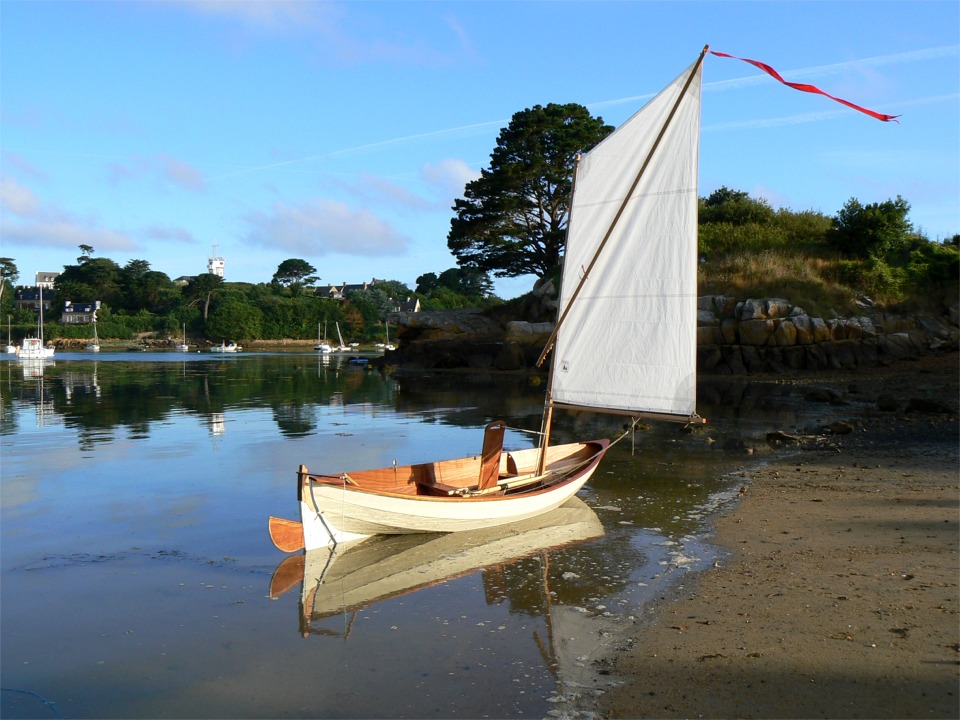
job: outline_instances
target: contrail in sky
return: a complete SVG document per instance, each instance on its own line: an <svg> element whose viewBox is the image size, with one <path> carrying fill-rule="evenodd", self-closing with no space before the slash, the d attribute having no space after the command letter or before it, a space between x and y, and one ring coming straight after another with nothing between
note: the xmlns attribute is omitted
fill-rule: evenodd
<svg viewBox="0 0 960 720"><path fill-rule="evenodd" d="M419 140L479 130L493 126L502 127L509 119L499 119L410 135L293 159L245 168L206 177L205 179L214 180L309 162L361 151ZM936 47L842 62L838 63L784 71L783 76L792 79L820 77L836 74L848 67L876 67L957 56L960 52L960 45ZM807 113L787 118L748 121L743 123L716 125L706 129L713 130L801 123L830 118L846 111ZM710 91L724 91L772 81L768 76L759 73L740 78L704 83L703 88ZM655 96L655 92L616 99L587 103L588 108L595 109L646 100ZM926 98L900 103L899 107L914 104L953 98L949 95L932 98Z"/></svg>

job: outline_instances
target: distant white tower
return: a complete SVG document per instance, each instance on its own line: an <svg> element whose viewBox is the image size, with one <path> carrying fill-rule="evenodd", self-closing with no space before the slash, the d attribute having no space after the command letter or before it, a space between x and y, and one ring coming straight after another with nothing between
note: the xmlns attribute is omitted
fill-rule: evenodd
<svg viewBox="0 0 960 720"><path fill-rule="evenodd" d="M216 244L213 249L213 256L208 259L208 273L216 275L222 278L224 277L225 267L225 262L224 258L218 255L218 247Z"/></svg>

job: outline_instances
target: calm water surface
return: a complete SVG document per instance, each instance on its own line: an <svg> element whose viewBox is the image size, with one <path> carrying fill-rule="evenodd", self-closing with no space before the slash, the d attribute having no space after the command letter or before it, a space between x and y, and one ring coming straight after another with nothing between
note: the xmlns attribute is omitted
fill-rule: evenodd
<svg viewBox="0 0 960 720"><path fill-rule="evenodd" d="M361 550L289 561L271 545L265 526L268 514L297 518L295 472L300 462L315 470L346 470L477 454L484 423L500 417L517 429L538 430L544 390L526 379L469 376L396 379L305 353L243 354L228 357L166 353L65 353L38 369L7 357L0 361L0 448L2 452L1 525L2 717L138 718L261 717L537 717L572 713L602 684L589 668L617 628L691 569L713 559L703 534L711 512L735 495L744 455L717 449L773 421L786 428L798 421L781 403L775 386L758 391L734 383L706 388L700 412L713 419L708 434L684 436L675 425L660 425L617 444L567 515L503 533L378 539ZM559 415L556 441L616 435L623 420L594 414ZM532 447L533 434L511 431L507 447Z"/></svg>

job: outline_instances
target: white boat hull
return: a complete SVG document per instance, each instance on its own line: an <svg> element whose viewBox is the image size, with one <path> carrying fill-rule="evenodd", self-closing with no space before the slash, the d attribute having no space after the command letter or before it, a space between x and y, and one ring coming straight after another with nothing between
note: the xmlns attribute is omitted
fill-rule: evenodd
<svg viewBox="0 0 960 720"><path fill-rule="evenodd" d="M286 575L280 568L300 566L302 579L301 598L303 630L307 629L311 621L354 610L427 586L467 574L483 567L506 562L547 550L571 545L604 536L604 529L596 513L578 498L572 498L558 508L535 518L507 525L460 533L407 536L379 537L286 558L274 577ZM290 584L287 578L283 589L271 587L271 598L280 595Z"/></svg>
<svg viewBox="0 0 960 720"><path fill-rule="evenodd" d="M55 349L44 345L41 338L25 338L22 345L16 355L21 359L45 359L53 357L55 353Z"/></svg>
<svg viewBox="0 0 960 720"><path fill-rule="evenodd" d="M561 471L567 457L579 453L571 465L571 475L548 486L512 494L459 496L408 495L390 492L378 492L358 488L346 480L338 485L327 482L306 481L301 490L300 509L305 549L310 550L381 534L438 533L469 531L512 523L534 517L559 507L576 494L591 477L607 446L606 440L550 447L548 470ZM513 453L515 461L522 467L532 467L537 453L535 449ZM584 449L592 449L587 454L584 462Z"/></svg>

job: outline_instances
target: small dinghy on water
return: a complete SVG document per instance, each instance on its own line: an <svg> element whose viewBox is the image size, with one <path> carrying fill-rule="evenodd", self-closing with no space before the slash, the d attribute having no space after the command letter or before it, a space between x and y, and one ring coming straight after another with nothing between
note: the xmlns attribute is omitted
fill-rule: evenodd
<svg viewBox="0 0 960 720"><path fill-rule="evenodd" d="M537 364L552 359L538 449L503 451L504 423L499 421L487 425L481 453L473 457L371 470L311 474L303 464L296 475L301 522L270 518L270 535L280 550L314 549L377 534L466 531L520 521L557 508L578 492L592 475L611 443L605 439L554 446L549 443L554 408L623 414L629 417L703 423L695 411L696 369L698 164L702 65L709 48L705 47L696 61L619 128L579 159L575 168L556 326ZM767 64L745 60L795 89L822 94L885 122L896 119L830 96L813 86L786 82Z"/></svg>

